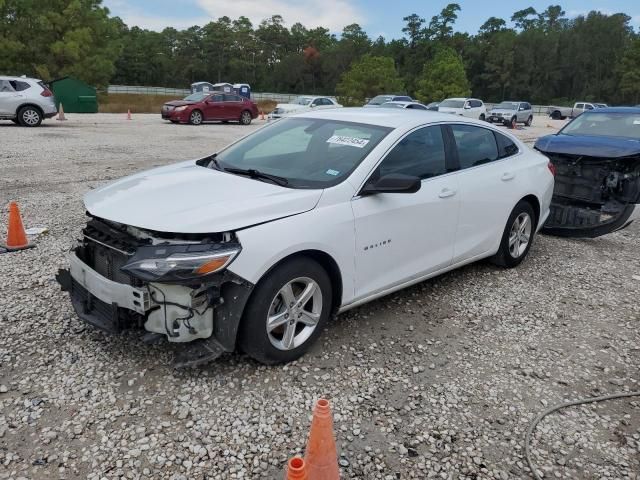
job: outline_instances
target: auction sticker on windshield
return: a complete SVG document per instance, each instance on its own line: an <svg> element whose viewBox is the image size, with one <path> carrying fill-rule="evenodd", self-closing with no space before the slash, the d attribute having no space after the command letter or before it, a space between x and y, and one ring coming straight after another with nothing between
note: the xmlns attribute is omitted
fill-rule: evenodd
<svg viewBox="0 0 640 480"><path fill-rule="evenodd" d="M339 135L335 135L327 140L327 143L339 145L354 146L352 147L363 148L369 143L369 140L355 137L343 136Z"/></svg>

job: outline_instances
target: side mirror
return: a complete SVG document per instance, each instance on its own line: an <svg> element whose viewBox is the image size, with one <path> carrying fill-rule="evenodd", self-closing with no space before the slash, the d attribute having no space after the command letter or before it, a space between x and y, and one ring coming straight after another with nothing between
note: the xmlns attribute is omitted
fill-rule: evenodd
<svg viewBox="0 0 640 480"><path fill-rule="evenodd" d="M471 106L467 104L467 105L464 106L464 109L471 109Z"/></svg>
<svg viewBox="0 0 640 480"><path fill-rule="evenodd" d="M381 193L415 193L421 189L421 179L418 177L401 174L389 174L380 178L376 181L367 183L363 188L360 195L369 195Z"/></svg>
<svg viewBox="0 0 640 480"><path fill-rule="evenodd" d="M315 108L316 106L317 105L312 103L310 106L311 108Z"/></svg>

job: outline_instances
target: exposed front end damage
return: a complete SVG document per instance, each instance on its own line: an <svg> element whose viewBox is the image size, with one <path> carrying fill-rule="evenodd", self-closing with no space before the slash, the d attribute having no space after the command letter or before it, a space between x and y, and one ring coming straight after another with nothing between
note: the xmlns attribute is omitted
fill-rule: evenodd
<svg viewBox="0 0 640 480"><path fill-rule="evenodd" d="M636 218L640 212L640 154L616 158L605 158L564 153L544 152L550 159L556 169L554 196L551 206L551 212L543 230L547 233L564 236L594 238L626 227Z"/></svg>
<svg viewBox="0 0 640 480"><path fill-rule="evenodd" d="M69 269L60 271L57 278L63 289L69 292L74 308L81 319L105 332L118 333L126 329L139 329L147 332L142 339L148 342L168 341L179 345L175 362L176 366L191 366L211 361L223 353L233 351L240 319L253 285L225 269L241 249L233 233L180 235L148 231L92 217L83 231L83 237L69 256Z"/></svg>

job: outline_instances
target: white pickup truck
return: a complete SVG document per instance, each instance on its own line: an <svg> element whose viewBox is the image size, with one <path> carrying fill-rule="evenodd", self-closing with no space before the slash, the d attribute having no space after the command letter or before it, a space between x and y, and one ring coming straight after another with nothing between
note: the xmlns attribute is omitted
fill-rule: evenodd
<svg viewBox="0 0 640 480"><path fill-rule="evenodd" d="M600 108L605 108L609 105L600 103L576 102L573 107L564 107L550 106L547 111L548 115L553 119L557 120L569 118L574 118L586 111L595 109Z"/></svg>

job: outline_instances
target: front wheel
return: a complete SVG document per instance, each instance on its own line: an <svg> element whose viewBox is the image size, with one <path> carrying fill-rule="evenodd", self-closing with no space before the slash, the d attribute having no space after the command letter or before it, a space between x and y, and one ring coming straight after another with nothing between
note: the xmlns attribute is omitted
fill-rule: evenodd
<svg viewBox="0 0 640 480"><path fill-rule="evenodd" d="M561 120L562 118L562 116L560 112L558 111L554 111L553 113L552 111L551 118L554 120Z"/></svg>
<svg viewBox="0 0 640 480"><path fill-rule="evenodd" d="M485 121L486 117L485 114L481 114L479 118L479 120L484 121Z"/></svg>
<svg viewBox="0 0 640 480"><path fill-rule="evenodd" d="M320 334L330 314L332 302L331 282L327 273L316 261L306 258L295 258L280 265L258 283L248 303L244 313L239 338L239 347L251 357L264 364L273 364L289 362L297 359L307 351Z"/></svg>
<svg viewBox="0 0 640 480"><path fill-rule="evenodd" d="M194 110L191 114L189 118L189 123L193 125L201 125L203 120L203 116L201 111L198 110Z"/></svg>
<svg viewBox="0 0 640 480"><path fill-rule="evenodd" d="M498 265L508 268L512 268L518 266L526 257L530 249L534 239L536 222L535 215L533 208L529 202L523 200L518 203L513 210L509 218L505 227L498 252L491 258L492 262Z"/></svg>
<svg viewBox="0 0 640 480"><path fill-rule="evenodd" d="M246 110L242 112L240 119L240 123L243 125L250 125L252 121L252 116L250 112Z"/></svg>
<svg viewBox="0 0 640 480"><path fill-rule="evenodd" d="M533 120L533 116L530 116L527 120L525 124L527 127L531 127L532 125Z"/></svg>

